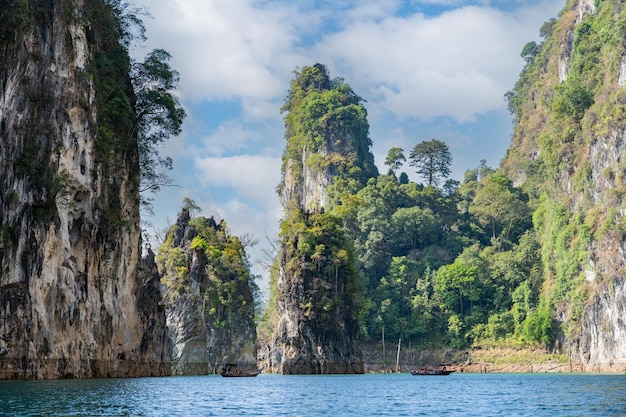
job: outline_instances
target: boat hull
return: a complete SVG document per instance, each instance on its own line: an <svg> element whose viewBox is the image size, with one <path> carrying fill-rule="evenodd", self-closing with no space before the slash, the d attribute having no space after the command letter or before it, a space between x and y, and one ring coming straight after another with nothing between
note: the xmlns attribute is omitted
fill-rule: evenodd
<svg viewBox="0 0 626 417"><path fill-rule="evenodd" d="M226 377L255 377L261 373L261 370L257 370L255 371L246 371L238 373L220 372L221 376Z"/></svg>
<svg viewBox="0 0 626 417"><path fill-rule="evenodd" d="M430 366L422 367L416 370L411 371L411 374L415 376L444 376L449 375L455 371L450 369L443 365L432 365Z"/></svg>

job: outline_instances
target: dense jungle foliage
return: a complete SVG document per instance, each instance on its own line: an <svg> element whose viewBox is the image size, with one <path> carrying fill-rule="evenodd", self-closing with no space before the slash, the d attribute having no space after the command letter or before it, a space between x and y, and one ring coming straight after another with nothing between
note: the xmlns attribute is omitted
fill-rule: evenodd
<svg viewBox="0 0 626 417"><path fill-rule="evenodd" d="M528 205L528 197L503 174L488 167L482 162L477 168L466 173L463 183L456 187L444 189L411 182L401 182L393 172L370 179L366 186L344 199L335 208L353 241L365 290L365 308L363 312L362 333L366 339L390 338L411 341L415 344L430 344L462 347L477 341L505 339L536 343L544 340L551 324L542 322L537 309L539 299L541 260L537 239L532 227L532 211Z"/></svg>
<svg viewBox="0 0 626 417"><path fill-rule="evenodd" d="M424 183L412 183L404 172L397 176L407 160L402 148L389 149L387 174L371 177L361 189L344 187L342 195L334 194L332 212L341 218L347 233L352 239L364 293L361 327L365 340L400 339L419 345L431 344L459 347L492 342L552 348L566 337L577 338L578 321L591 291L585 276L591 242L626 235L626 230L616 211L625 194L622 164L602 169L602 180L610 184L593 200L588 193L595 186L588 152L594 141L626 126L626 100L623 88L616 88L626 45L626 10L619 1L595 1L596 10L579 21L578 2L569 1L558 20L551 19L540 28L541 43L529 42L520 53L527 63L512 91L505 95L516 124L513 144L500 168L494 170L481 161L476 168L467 172L462 183L433 181L432 170L443 179L447 177L446 165L421 166L418 152L434 141L417 143L411 152L408 165L423 178ZM563 44L563 39L571 39L571 51ZM562 74L563 61L568 63L567 74Z"/></svg>

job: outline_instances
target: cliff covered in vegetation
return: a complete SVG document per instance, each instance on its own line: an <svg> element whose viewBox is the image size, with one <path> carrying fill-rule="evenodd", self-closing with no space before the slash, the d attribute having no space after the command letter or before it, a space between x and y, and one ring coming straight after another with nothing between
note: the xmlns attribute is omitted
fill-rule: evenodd
<svg viewBox="0 0 626 417"><path fill-rule="evenodd" d="M451 159L445 144L435 139L416 144L407 159L402 148L390 148L386 163L390 170L380 176L361 165L343 175L333 161L343 161L324 148L327 120L335 120L325 115L319 100L304 101L306 86L324 86L324 80L308 76L294 82L287 101L286 134L288 143L283 164L284 179L278 189L288 210L282 228L281 268L276 274L278 309L284 309L284 300L293 299L291 311L322 312L333 309L319 302L323 294L332 294L334 284L307 286L309 282L325 284L328 280L296 280L290 288L290 276L307 276L302 271L323 271L327 260L337 259L321 250L329 246L318 237L339 234L324 234L330 222L323 223L318 216L327 214L340 223L344 241L348 241L364 297L358 303L361 338L384 343L390 339L411 345L463 348L497 345L544 350L570 358L581 370L623 370L626 365L624 258L623 159L626 112L624 89L626 82L626 12L620 1L569 1L557 19L548 20L540 29L541 43L529 42L521 53L527 63L515 87L505 95L516 124L511 147L498 170L481 163L467 172L462 182L447 179ZM407 160L427 184L411 182L401 170ZM282 320L278 327L298 322ZM310 152L321 149L320 156Z"/></svg>
<svg viewBox="0 0 626 417"><path fill-rule="evenodd" d="M243 243L238 237L229 235L224 221L217 223L214 218L197 217L191 219L189 206L182 210L176 224L171 227L157 257L164 287L164 303L166 308L168 333L173 344L172 357L172 374L197 375L217 373L224 363L237 363L243 368L256 369L257 343L254 294L258 290L249 269L249 264Z"/></svg>
<svg viewBox="0 0 626 417"><path fill-rule="evenodd" d="M358 317L362 302L362 289L359 281L351 242L346 236L340 218L329 210L336 202L332 189L338 195L343 186L361 187L369 177L377 174L371 153L366 112L359 97L340 79L330 79L326 68L320 64L298 70L284 108L287 145L283 157L283 177L278 189L286 214L281 223L281 240L278 275L275 279L276 325L271 346L270 363L271 371L286 374L363 373L363 363L358 341Z"/></svg>
<svg viewBox="0 0 626 417"><path fill-rule="evenodd" d="M523 53L527 64L513 90L507 94L510 109L516 119L513 143L503 163L505 171L530 194L535 211L534 222L541 248L543 282L540 303L549 312L556 342L571 348L586 369L621 370L626 364L626 327L624 320L626 305L624 238L626 233L624 211L625 181L624 149L626 141L626 9L621 1L570 0L557 19L547 22L541 29L542 43L528 43Z"/></svg>
<svg viewBox="0 0 626 417"><path fill-rule="evenodd" d="M501 166L494 170L482 161L460 181L449 180L451 156L444 142L434 139L416 144L407 158L425 183L412 182L401 170L407 160L403 149L391 148L387 157L388 173L378 174L371 152L367 114L361 98L340 78L331 79L323 64L297 69L284 106L286 143L278 192L284 208L278 260L272 272L272 295L266 326L272 333L262 350L272 373L363 373L361 341L382 345L383 363L389 363L385 343L400 341L411 350L432 347L476 348L493 345L546 350L576 363L576 370L623 370L626 366L625 187L626 99L626 9L618 0L569 0L560 15L540 27L541 42L529 42L521 52L527 64L506 99L516 124L512 144ZM255 289L242 239L229 235L224 221L192 216L186 207L156 257L149 249L147 259L140 261L139 190L157 190L168 182L155 168L172 162L157 155L155 146L179 130L185 113L170 93L178 77L165 63L170 55L157 49L141 65L129 58L130 27L138 21L123 1L0 1L0 307L0 378L106 377L212 373L225 362L256 366Z"/></svg>
<svg viewBox="0 0 626 417"><path fill-rule="evenodd" d="M354 249L354 260L363 290L359 316L360 335L366 340L384 342L389 339L419 346L462 347L500 345L531 349L542 348L559 355L565 354L582 370L623 370L626 365L624 311L626 307L623 204L624 182L623 150L626 121L626 35L626 11L620 1L569 1L557 19L548 20L540 29L541 43L529 42L521 52L527 64L514 88L505 95L516 124L511 147L498 170L487 166L483 160L460 181L447 180L450 160L445 144L435 140L416 144L408 156L409 163L427 184L413 183L400 171L407 159L402 148L391 148L386 163L390 171L380 176L364 169L355 170L362 178L333 176L326 172L325 194L313 192L301 198L310 187L306 169L333 164L328 156L316 157L295 150L317 149L327 118L320 112L314 124L304 116L319 108L312 104L291 112L286 119L288 145L283 166L287 179L279 186L284 203L291 199L300 210L323 207L342 224L343 236ZM294 230L326 230L317 223L305 223L298 211L291 210L283 223L282 268L277 275L279 301L285 287L286 266L296 263L301 270L324 268L324 260L333 258L315 248L325 242L305 239ZM324 304L314 304L327 287L309 288L301 284L309 298L291 296L300 306L317 306L310 311L324 311ZM438 157L435 150L440 149L439 165L423 161ZM316 132L307 143L302 132ZM288 98L298 97L296 88Z"/></svg>

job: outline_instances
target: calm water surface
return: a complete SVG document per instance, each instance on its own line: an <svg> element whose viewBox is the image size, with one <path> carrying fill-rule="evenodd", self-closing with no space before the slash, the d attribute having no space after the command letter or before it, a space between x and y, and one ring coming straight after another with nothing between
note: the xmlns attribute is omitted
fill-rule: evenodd
<svg viewBox="0 0 626 417"><path fill-rule="evenodd" d="M0 381L0 416L432 416L436 415L457 416L626 416L626 375L586 374L454 374L443 377L412 376L408 374L372 374L356 376L295 376L261 375L255 378L224 378L217 376L53 381Z"/></svg>

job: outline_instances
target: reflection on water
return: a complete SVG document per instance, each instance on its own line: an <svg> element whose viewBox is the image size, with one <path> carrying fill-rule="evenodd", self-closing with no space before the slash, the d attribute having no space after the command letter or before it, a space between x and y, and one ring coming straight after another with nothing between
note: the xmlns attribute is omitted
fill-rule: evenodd
<svg viewBox="0 0 626 417"><path fill-rule="evenodd" d="M442 377L414 376L407 374L373 374L346 376L295 376L261 375L255 378L224 378L217 376L87 380L39 381L0 381L0 416L227 416L238 415L261 416L430 416L438 415L457 416L617 416L626 414L626 375L576 374L454 374Z"/></svg>

